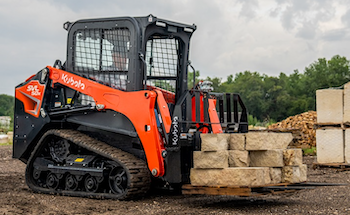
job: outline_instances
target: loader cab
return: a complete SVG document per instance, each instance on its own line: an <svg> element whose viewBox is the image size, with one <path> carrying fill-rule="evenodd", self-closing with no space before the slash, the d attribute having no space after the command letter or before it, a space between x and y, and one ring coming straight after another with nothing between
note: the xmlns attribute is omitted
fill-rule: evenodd
<svg viewBox="0 0 350 215"><path fill-rule="evenodd" d="M123 91L137 91L145 89L157 89L162 91L168 104L175 104L179 98L187 89L187 72L190 37L197 27L194 25L187 25L160 19L152 15L145 17L131 17L113 18L81 20L73 23L65 23L64 27L68 32L66 70L88 78L95 81Z"/></svg>

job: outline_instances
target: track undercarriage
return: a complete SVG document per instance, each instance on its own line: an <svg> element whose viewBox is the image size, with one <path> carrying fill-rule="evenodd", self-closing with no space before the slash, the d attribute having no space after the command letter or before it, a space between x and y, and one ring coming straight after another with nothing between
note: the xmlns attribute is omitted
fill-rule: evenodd
<svg viewBox="0 0 350 215"><path fill-rule="evenodd" d="M72 130L49 130L41 138L33 152L27 164L26 175L26 180L29 187L36 192L47 193L53 193L74 196L102 198L107 198L126 199L141 195L146 193L150 187L151 177L148 169L146 163L142 160L130 154L88 136L80 132Z"/></svg>

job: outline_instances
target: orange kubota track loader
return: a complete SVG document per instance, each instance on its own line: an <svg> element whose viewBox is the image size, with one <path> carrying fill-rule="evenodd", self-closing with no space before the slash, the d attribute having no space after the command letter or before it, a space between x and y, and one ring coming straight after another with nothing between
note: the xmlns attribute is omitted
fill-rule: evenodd
<svg viewBox="0 0 350 215"><path fill-rule="evenodd" d="M27 164L26 173L26 182L32 190L44 193L56 193L77 196L87 196L123 199L135 197L148 191L152 181L158 186L170 189L190 183L189 178L190 169L193 164L192 155L194 150L200 150L200 133L248 132L246 109L238 94L226 94L213 93L199 85L188 88L189 47L191 35L196 29L196 25L187 25L165 20L150 15L146 17L131 17L92 19L64 23L64 28L68 31L67 58L63 64L58 59L53 66L46 67L16 87L13 157L20 159Z"/></svg>

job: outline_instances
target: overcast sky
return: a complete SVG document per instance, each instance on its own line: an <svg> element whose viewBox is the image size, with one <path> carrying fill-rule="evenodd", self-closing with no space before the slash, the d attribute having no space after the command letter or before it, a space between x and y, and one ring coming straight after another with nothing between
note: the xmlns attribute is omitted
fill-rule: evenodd
<svg viewBox="0 0 350 215"><path fill-rule="evenodd" d="M197 25L197 30L192 37L190 53L191 64L201 73L201 77L220 77L224 79L229 75L248 70L266 74L272 76L278 76L280 72L291 74L296 69L303 73L305 67L320 58L325 58L329 59L336 54L350 58L350 1L344 0L198 0L101 0L0 0L0 75L0 94L14 95L14 87L36 72L48 65L52 65L57 58L65 62L67 33L62 27L64 22L88 18L128 16L145 16L152 14L160 18Z"/></svg>

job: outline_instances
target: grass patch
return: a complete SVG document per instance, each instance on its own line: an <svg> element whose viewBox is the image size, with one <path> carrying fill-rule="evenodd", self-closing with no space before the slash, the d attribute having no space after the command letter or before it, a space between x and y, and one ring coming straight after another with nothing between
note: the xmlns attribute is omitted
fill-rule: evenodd
<svg viewBox="0 0 350 215"><path fill-rule="evenodd" d="M302 149L303 151L303 155L316 155L317 154L316 147L310 147L312 148Z"/></svg>
<svg viewBox="0 0 350 215"><path fill-rule="evenodd" d="M10 145L14 144L10 141L5 143L0 143L0 146Z"/></svg>

